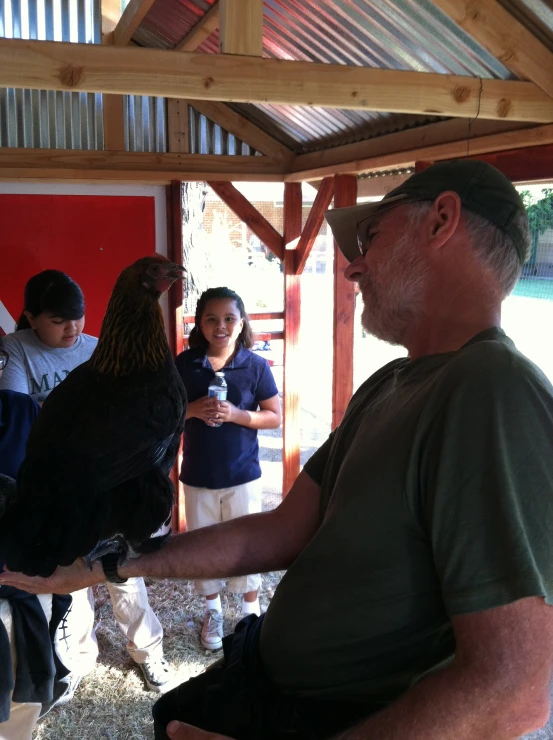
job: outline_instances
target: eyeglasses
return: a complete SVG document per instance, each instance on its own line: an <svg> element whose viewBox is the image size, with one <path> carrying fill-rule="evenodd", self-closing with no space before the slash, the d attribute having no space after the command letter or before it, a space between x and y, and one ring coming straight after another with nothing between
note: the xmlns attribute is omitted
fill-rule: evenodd
<svg viewBox="0 0 553 740"><path fill-rule="evenodd" d="M356 226L358 247L361 255L364 257L367 252L369 247L368 243L369 239L369 228L371 223L375 218L391 211L395 208L405 205L429 200L428 198L418 197L407 197L403 200L399 200L390 204L386 207L385 200L382 204L382 207L376 210L368 216L358 222Z"/></svg>
<svg viewBox="0 0 553 740"><path fill-rule="evenodd" d="M2 350L0 350L0 370L3 370L6 366L8 362L9 358L9 357L8 353Z"/></svg>

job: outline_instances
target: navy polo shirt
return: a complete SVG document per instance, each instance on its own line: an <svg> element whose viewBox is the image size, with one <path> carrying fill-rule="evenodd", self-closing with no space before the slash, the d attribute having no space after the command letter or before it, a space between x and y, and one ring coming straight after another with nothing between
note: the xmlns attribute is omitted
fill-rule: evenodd
<svg viewBox="0 0 553 740"><path fill-rule="evenodd" d="M220 489L243 484L261 478L257 430L227 422L218 427L211 427L198 418L189 418L185 423L182 465L180 479L185 485L213 489ZM277 395L278 391L270 367L265 359L248 350L240 348L230 362L222 369L228 386L227 399L238 408L256 412L260 403ZM189 349L183 352L176 359L176 365L185 385L189 403L207 395L209 386L214 377L214 372L204 350Z"/></svg>
<svg viewBox="0 0 553 740"><path fill-rule="evenodd" d="M0 390L0 473L15 478L19 467L25 454L27 440L31 427L39 412L39 406L29 395L9 390Z"/></svg>

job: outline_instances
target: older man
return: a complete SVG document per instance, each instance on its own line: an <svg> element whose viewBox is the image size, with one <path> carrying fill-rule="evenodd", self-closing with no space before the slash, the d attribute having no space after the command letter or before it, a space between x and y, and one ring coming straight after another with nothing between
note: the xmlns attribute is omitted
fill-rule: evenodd
<svg viewBox="0 0 553 740"><path fill-rule="evenodd" d="M363 384L352 398L342 423L306 465L285 501L275 510L174 537L163 550L120 566L120 576L145 575L161 578L203 578L288 568L264 618L247 618L226 641L224 661L160 699L154 710L157 738L338 738L349 740L510 740L545 725L549 714L553 656L553 388L540 371L519 352L499 327L501 303L517 281L528 250L528 227L524 207L513 185L484 162L465 161L437 164L413 176L379 203L331 211L326 215L340 247L350 262L345 275L359 284L364 303L363 324L375 336L408 349L409 356L386 365ZM36 590L70 590L104 580L98 564L91 573L79 562L43 582L9 574L0 580Z"/></svg>

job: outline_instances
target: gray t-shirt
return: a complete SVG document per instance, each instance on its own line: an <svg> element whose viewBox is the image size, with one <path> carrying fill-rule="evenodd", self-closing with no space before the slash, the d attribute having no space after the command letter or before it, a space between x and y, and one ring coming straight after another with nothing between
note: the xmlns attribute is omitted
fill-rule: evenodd
<svg viewBox="0 0 553 740"><path fill-rule="evenodd" d="M37 402L42 403L51 391L64 380L71 371L89 359L97 345L97 338L84 334L80 335L72 347L64 348L51 348L40 341L32 329L24 329L3 337L3 348L9 353L10 359L0 378L0 389L12 390L30 395Z"/></svg>

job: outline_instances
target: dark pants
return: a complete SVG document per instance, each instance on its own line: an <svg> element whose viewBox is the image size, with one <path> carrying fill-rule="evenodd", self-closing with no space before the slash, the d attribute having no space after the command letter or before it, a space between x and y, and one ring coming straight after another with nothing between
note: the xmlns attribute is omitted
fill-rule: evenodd
<svg viewBox="0 0 553 740"><path fill-rule="evenodd" d="M259 657L258 642L263 619L250 614L238 624L234 634L225 637L223 643L224 657L205 672L167 693L154 704L153 711L155 735L156 740L168 739L165 729L171 720L179 720L208 731L222 734L238 740L323 740L354 724L369 714L368 708L357 703L322 701L284 695L265 678Z"/></svg>

